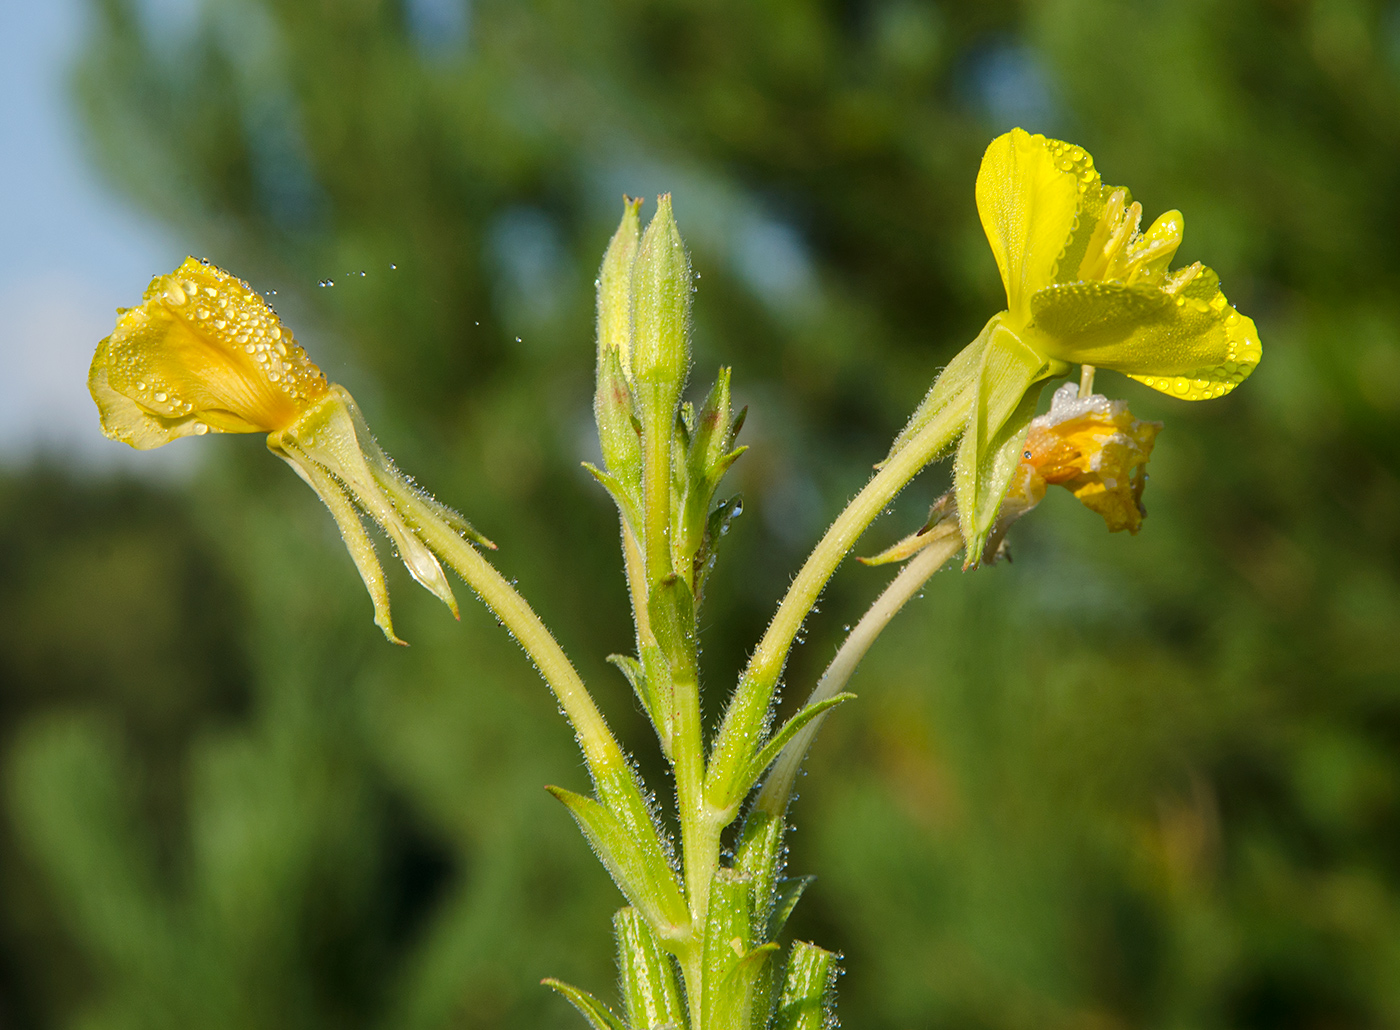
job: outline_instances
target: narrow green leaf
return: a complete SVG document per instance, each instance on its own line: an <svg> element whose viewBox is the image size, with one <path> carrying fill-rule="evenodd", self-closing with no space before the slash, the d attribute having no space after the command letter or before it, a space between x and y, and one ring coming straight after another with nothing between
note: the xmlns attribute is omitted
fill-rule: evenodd
<svg viewBox="0 0 1400 1030"><path fill-rule="evenodd" d="M784 817L751 808L742 824L735 852L734 867L750 876L753 931L754 939L760 942L774 940L773 935L767 932L774 903L775 886L784 861L784 841L786 826Z"/></svg>
<svg viewBox="0 0 1400 1030"><path fill-rule="evenodd" d="M783 987L773 1025L774 1030L821 1030L834 1024L835 1004L835 981L838 970L835 955L809 942L793 942L786 967Z"/></svg>
<svg viewBox="0 0 1400 1030"><path fill-rule="evenodd" d="M658 727L664 725L664 712L660 711L657 699L643 667L637 659L621 654L611 654L605 659L620 671L628 681L651 722Z"/></svg>
<svg viewBox="0 0 1400 1030"><path fill-rule="evenodd" d="M549 786L547 790L567 806L595 852L629 902L643 914L663 941L678 941L688 933L689 914L673 871L658 848L654 849L638 842L620 817L598 801L559 787Z"/></svg>
<svg viewBox="0 0 1400 1030"><path fill-rule="evenodd" d="M743 511L743 496L737 494L719 503L710 513L706 520L700 546L695 553L692 563L694 585L695 605L698 610L702 602L705 582L714 564L719 541L728 532L731 521ZM747 448L741 448L730 457L735 458Z"/></svg>
<svg viewBox="0 0 1400 1030"><path fill-rule="evenodd" d="M622 517L636 534L641 524L640 519L640 511L636 494L619 477L600 469L588 462L583 462L582 466L606 489L618 508Z"/></svg>
<svg viewBox="0 0 1400 1030"><path fill-rule="evenodd" d="M845 692L805 707L791 717L765 744L739 775L725 794L715 799L717 806L725 810L739 803L756 781L778 756L786 745L796 734L813 720L836 706L854 698L854 693Z"/></svg>
<svg viewBox="0 0 1400 1030"><path fill-rule="evenodd" d="M654 698L656 707L655 727L665 755L670 759L674 732L674 686L670 667L660 647L655 644L643 644L641 648L641 665L650 692Z"/></svg>
<svg viewBox="0 0 1400 1030"><path fill-rule="evenodd" d="M781 879L777 884L772 905L768 920L767 933L770 940L776 940L808 886L817 879L812 874L797 877Z"/></svg>
<svg viewBox="0 0 1400 1030"><path fill-rule="evenodd" d="M540 982L566 998L584 1017L594 1030L629 1030L620 1019L607 1005L589 993L553 978L546 978Z"/></svg>
<svg viewBox="0 0 1400 1030"><path fill-rule="evenodd" d="M629 1025L635 1030L658 1030L665 1027L681 1030L686 1024L685 1011L677 981L673 960L663 952L645 919L633 908L623 908L615 914L613 921L618 951L618 964Z"/></svg>

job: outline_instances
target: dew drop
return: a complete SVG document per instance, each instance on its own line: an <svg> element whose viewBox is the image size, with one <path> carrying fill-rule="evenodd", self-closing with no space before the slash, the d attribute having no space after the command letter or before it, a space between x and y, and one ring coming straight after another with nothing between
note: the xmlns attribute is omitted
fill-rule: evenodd
<svg viewBox="0 0 1400 1030"><path fill-rule="evenodd" d="M154 400L158 403L162 403L166 402L168 398L168 394L164 392L158 392L154 394Z"/></svg>
<svg viewBox="0 0 1400 1030"><path fill-rule="evenodd" d="M209 427L203 423L196 423L193 429L194 435L204 435L208 433Z"/></svg>

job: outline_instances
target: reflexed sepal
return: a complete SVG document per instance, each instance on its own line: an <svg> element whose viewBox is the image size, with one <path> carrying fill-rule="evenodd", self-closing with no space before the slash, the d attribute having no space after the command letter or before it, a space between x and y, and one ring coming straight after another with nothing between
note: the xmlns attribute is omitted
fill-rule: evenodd
<svg viewBox="0 0 1400 1030"><path fill-rule="evenodd" d="M391 641L398 642L391 629L387 593L378 559L359 519L359 511L367 515L384 531L413 578L445 603L456 616L457 603L436 555L451 538L465 538L487 547L495 547L460 515L442 505L409 481L378 446L348 392L335 384L286 428L269 434L266 443L272 452L285 460L316 490L331 511L374 603L377 622Z"/></svg>
<svg viewBox="0 0 1400 1030"><path fill-rule="evenodd" d="M689 913L672 870L659 846L648 840L639 841L619 815L595 800L559 787L549 786L547 790L567 806L597 855L629 902L643 914L663 942L680 941L689 933ZM642 835L654 837L654 826L650 834Z"/></svg>
<svg viewBox="0 0 1400 1030"><path fill-rule="evenodd" d="M1031 387L1057 369L1048 368L1045 359L1002 324L995 327L983 353L977 389L958 448L954 471L954 492L966 548L965 567L977 564L994 524L1001 501L1020 456L1019 447L1034 412L1039 393Z"/></svg>
<svg viewBox="0 0 1400 1030"><path fill-rule="evenodd" d="M941 496L931 508L928 520L918 531L907 536L883 551L871 557L857 557L858 561L870 567L907 560L928 546L945 540L961 532L954 500L951 491Z"/></svg>
<svg viewBox="0 0 1400 1030"><path fill-rule="evenodd" d="M634 908L623 908L615 914L613 921L617 946L621 984L629 1025L634 1030L682 1030L686 1025L685 1012L677 982L673 960L662 951L648 924Z"/></svg>
<svg viewBox="0 0 1400 1030"><path fill-rule="evenodd" d="M823 1030L835 1022L835 981L838 974L837 956L811 943L796 941L791 947L785 970L784 981L773 1025L774 1030Z"/></svg>
<svg viewBox="0 0 1400 1030"><path fill-rule="evenodd" d="M540 982L566 998L584 1017L594 1030L630 1030L619 1017L604 1003L589 993L553 978L546 978Z"/></svg>

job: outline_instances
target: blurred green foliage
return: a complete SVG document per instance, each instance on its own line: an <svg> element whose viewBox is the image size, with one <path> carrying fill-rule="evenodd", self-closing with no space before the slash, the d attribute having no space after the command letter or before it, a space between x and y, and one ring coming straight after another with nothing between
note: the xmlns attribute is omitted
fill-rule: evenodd
<svg viewBox="0 0 1400 1030"><path fill-rule="evenodd" d="M501 544L498 560L554 627L654 783L665 783L626 684L601 660L630 636L611 505L577 465L591 457L592 278L624 192L671 191L697 269L696 380L731 362L752 448L733 473L748 502L709 588L705 661L712 712L800 558L885 449L936 371L1004 302L971 198L981 148L1012 123L1074 140L1152 213L1178 206L1188 217L1183 258L1206 260L1261 329L1266 359L1250 383L1226 400L1189 407L1107 374L1100 385L1164 422L1140 537L1116 538L1065 496L1016 528L1013 565L938 577L874 650L817 747L795 816L792 869L819 874L793 929L846 954L841 1016L856 1027L1375 1027L1400 1024L1400 5L1362 0L1051 0L973 4L880 0L205 0L189 23L156 4L93 0L94 26L76 81L92 151L114 182L210 258L264 288L332 378L347 383L399 463ZM7 815L0 837L0 1021L20 1027L566 1027L578 1018L536 981L554 974L602 992L612 975L606 916L620 900L543 784L584 787L584 772L543 685L478 605L457 625L401 580L395 599L407 651L385 646L328 516L256 439L200 440L204 464L186 482L96 481L50 467L6 474L0 488L0 663ZM788 672L789 695L802 695L886 574L852 567L837 577ZM947 472L930 471L871 536L870 550L915 526Z"/></svg>

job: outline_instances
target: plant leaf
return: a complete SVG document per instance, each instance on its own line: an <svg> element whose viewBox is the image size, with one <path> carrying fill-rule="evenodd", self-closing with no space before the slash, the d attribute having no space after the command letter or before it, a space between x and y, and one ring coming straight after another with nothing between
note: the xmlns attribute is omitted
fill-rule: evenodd
<svg viewBox="0 0 1400 1030"><path fill-rule="evenodd" d="M613 920L618 952L618 965L629 1025L636 1030L653 1030L664 1027L680 1028L686 1025L685 1012L676 977L675 967L670 957L662 952L656 939L646 921L636 909L628 907L617 911Z"/></svg>
<svg viewBox="0 0 1400 1030"><path fill-rule="evenodd" d="M844 692L829 698L807 706L796 713L774 733L738 777L725 797L717 803L724 809L738 803L794 736L814 719L840 704L857 697L854 693Z"/></svg>
<svg viewBox="0 0 1400 1030"><path fill-rule="evenodd" d="M812 874L782 879L777 884L768 921L767 933L770 940L776 940L808 886L817 879Z"/></svg>
<svg viewBox="0 0 1400 1030"><path fill-rule="evenodd" d="M553 978L546 978L540 983L551 988L571 1002L589 1023L593 1030L629 1030L626 1026L607 1005L589 993Z"/></svg>
<svg viewBox="0 0 1400 1030"><path fill-rule="evenodd" d="M601 861L630 903L640 911L663 941L677 941L686 935L689 925L689 912L672 870L659 850L641 846L618 815L594 799L550 785L547 790L568 808Z"/></svg>

